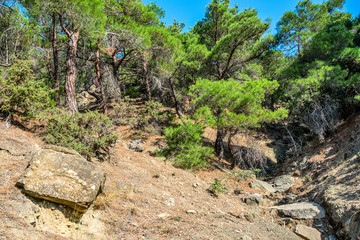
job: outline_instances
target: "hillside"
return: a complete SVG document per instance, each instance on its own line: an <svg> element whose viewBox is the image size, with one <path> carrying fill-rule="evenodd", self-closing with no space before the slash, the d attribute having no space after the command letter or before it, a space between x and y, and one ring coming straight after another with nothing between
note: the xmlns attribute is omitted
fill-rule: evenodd
<svg viewBox="0 0 360 240"><path fill-rule="evenodd" d="M250 207L241 201L241 197L233 194L234 183L226 194L220 194L217 198L210 195L207 190L215 178L225 178L226 174L217 169L195 173L187 172L173 167L161 158L151 157L147 151L141 153L130 150L126 147L126 140L120 140L116 145L110 162L95 163L105 168L107 176L104 192L98 196L97 200L87 212L78 220L72 210L63 206L43 200L38 200L22 194L20 189L15 187L15 183L27 165L32 154L44 144L39 138L32 134L13 127L9 129L2 127L0 136L1 160L1 183L0 194L1 200L0 239L250 239L280 239L301 239L287 229L282 227L276 223L277 217L270 214L266 207ZM248 181L239 183L248 192L262 192L247 187ZM145 148L150 148L147 143Z"/></svg>

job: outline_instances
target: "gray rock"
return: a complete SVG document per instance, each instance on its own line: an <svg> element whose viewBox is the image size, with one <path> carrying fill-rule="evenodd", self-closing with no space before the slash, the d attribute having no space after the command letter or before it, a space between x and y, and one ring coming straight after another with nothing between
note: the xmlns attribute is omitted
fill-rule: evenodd
<svg viewBox="0 0 360 240"><path fill-rule="evenodd" d="M54 146L47 146L43 149L34 154L34 155L25 171L17 182L17 186L24 188L25 193L33 197L39 198L66 205L81 212L86 211L103 187L105 180L105 173L103 169L95 164L86 160L76 152L65 148Z"/></svg>
<svg viewBox="0 0 360 240"><path fill-rule="evenodd" d="M86 91L83 91L77 94L77 104L79 109L82 110L90 109L94 106L95 106L97 102L97 98Z"/></svg>
<svg viewBox="0 0 360 240"><path fill-rule="evenodd" d="M244 196L243 200L247 205L254 206L260 205L262 202L262 198L261 194L256 194L257 193L253 194L248 194L245 198Z"/></svg>
<svg viewBox="0 0 360 240"><path fill-rule="evenodd" d="M302 203L297 203L279 206L269 208L278 210L281 214L297 219L318 219L325 218L325 209L323 208L319 205L315 203L310 202L306 202Z"/></svg>
<svg viewBox="0 0 360 240"><path fill-rule="evenodd" d="M266 193L272 193L276 192L276 189L272 187L269 183L259 180L255 180L251 182L250 183L250 187L251 187L255 189L259 189L265 192Z"/></svg>
<svg viewBox="0 0 360 240"><path fill-rule="evenodd" d="M303 225L297 225L295 229L294 228L294 233L296 234L302 238L306 240L321 240L321 233L317 230L313 228Z"/></svg>
<svg viewBox="0 0 360 240"><path fill-rule="evenodd" d="M144 150L142 144L141 145L141 140L136 140L129 142L127 145L128 148L135 151L140 152L142 152Z"/></svg>
<svg viewBox="0 0 360 240"><path fill-rule="evenodd" d="M277 191L281 192L285 192L286 191L295 184L294 178L288 175L281 175L283 176L276 177L274 181L274 187Z"/></svg>

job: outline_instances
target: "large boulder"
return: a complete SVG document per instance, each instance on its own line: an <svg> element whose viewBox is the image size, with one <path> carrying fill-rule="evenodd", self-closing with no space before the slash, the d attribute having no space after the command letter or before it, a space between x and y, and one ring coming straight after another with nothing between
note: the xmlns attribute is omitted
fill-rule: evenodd
<svg viewBox="0 0 360 240"><path fill-rule="evenodd" d="M23 187L26 194L35 197L66 205L78 211L83 212L89 207L103 187L105 180L105 173L103 169L95 164L84 159L81 155L76 152L63 147L53 146L45 146L43 149L35 153L28 166L17 182L17 186Z"/></svg>
<svg viewBox="0 0 360 240"><path fill-rule="evenodd" d="M309 202L305 202L301 203L297 203L272 207L269 209L275 209L283 215L291 217L295 219L318 219L325 218L326 210L319 205L315 203Z"/></svg>

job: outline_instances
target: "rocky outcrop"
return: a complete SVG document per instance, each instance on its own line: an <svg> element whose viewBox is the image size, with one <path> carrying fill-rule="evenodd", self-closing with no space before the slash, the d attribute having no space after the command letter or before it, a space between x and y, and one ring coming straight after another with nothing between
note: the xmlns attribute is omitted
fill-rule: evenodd
<svg viewBox="0 0 360 240"><path fill-rule="evenodd" d="M269 208L271 209L275 209L280 213L286 216L293 217L291 218L298 219L318 219L325 218L326 210L319 205L315 203L309 202L306 202L302 203L297 203L279 206Z"/></svg>
<svg viewBox="0 0 360 240"><path fill-rule="evenodd" d="M87 161L76 152L68 149L56 146L45 146L43 149L35 153L28 166L17 182L17 186L23 187L25 193L33 197L39 198L66 205L81 212L85 211L95 199L99 192L102 190L105 179L105 173L103 169L95 164Z"/></svg>

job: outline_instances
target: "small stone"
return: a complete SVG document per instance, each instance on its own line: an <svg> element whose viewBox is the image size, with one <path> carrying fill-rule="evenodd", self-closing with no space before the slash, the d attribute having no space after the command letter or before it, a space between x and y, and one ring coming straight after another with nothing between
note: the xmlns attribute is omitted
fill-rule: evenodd
<svg viewBox="0 0 360 240"><path fill-rule="evenodd" d="M127 145L128 148L135 151L140 152L142 152L144 150L142 144L141 145L141 140L136 140L129 142Z"/></svg>
<svg viewBox="0 0 360 240"><path fill-rule="evenodd" d="M198 183L194 183L193 186L195 188L203 186L202 185Z"/></svg>
<svg viewBox="0 0 360 240"><path fill-rule="evenodd" d="M265 192L266 193L272 193L276 192L276 189L272 187L269 183L259 180L255 180L251 182L250 183L250 187L251 187L255 189L259 189Z"/></svg>
<svg viewBox="0 0 360 240"><path fill-rule="evenodd" d="M170 198L166 200L166 205L171 206L169 207L175 206L175 199L174 198Z"/></svg>
<svg viewBox="0 0 360 240"><path fill-rule="evenodd" d="M243 198L243 200L247 205L254 206L260 205L262 201L262 197L261 194L256 194L256 193L254 194L250 194Z"/></svg>
<svg viewBox="0 0 360 240"><path fill-rule="evenodd" d="M294 228L294 233L301 237L302 238L306 240L321 240L321 233L317 230L313 228L303 225L297 225L295 229Z"/></svg>
<svg viewBox="0 0 360 240"><path fill-rule="evenodd" d="M166 213L162 213L158 215L157 216L157 217L162 219L170 217L170 214Z"/></svg>
<svg viewBox="0 0 360 240"><path fill-rule="evenodd" d="M194 210L187 210L186 213L189 214L195 214L198 213Z"/></svg>
<svg viewBox="0 0 360 240"><path fill-rule="evenodd" d="M288 175L283 175L276 178L275 177L274 183L274 187L277 191L281 192L285 192L286 191L295 184L294 178Z"/></svg>

